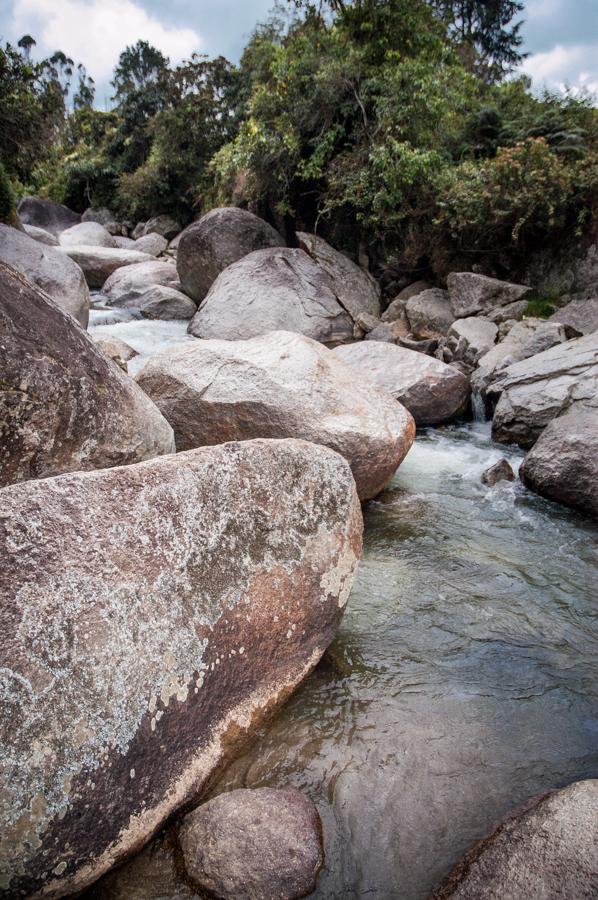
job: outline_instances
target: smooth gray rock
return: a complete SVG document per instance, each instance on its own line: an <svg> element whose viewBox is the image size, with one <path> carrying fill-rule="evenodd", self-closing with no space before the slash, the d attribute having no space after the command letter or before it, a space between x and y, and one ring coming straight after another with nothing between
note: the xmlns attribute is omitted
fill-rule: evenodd
<svg viewBox="0 0 598 900"><path fill-rule="evenodd" d="M159 215L151 218L142 226L142 233L138 237L146 236L154 233L163 237L168 241L174 239L181 231L181 225L169 215Z"/></svg>
<svg viewBox="0 0 598 900"><path fill-rule="evenodd" d="M415 434L415 427L411 416L402 406L367 382L363 385L356 381L354 371L321 344L301 335L287 332L273 332L247 341L194 341L173 346L153 355L137 375L137 383L153 400L174 429L177 450L253 438L299 438L330 447L343 455L351 466L361 500L375 497L387 484L411 447Z"/></svg>
<svg viewBox="0 0 598 900"><path fill-rule="evenodd" d="M373 277L344 254L338 251L317 235L297 231L297 236L300 245L331 277L334 291L342 307L356 320L360 314L367 313L379 319L381 311L379 286Z"/></svg>
<svg viewBox="0 0 598 900"><path fill-rule="evenodd" d="M47 246L16 229L0 224L0 261L18 270L33 284L50 296L59 307L72 316L86 329L88 323L90 298L84 275L80 267L57 248Z"/></svg>
<svg viewBox="0 0 598 900"><path fill-rule="evenodd" d="M138 297L127 302L126 307L138 309L143 318L169 320L189 320L196 314L197 306L193 301L180 291L174 288L162 285L154 285Z"/></svg>
<svg viewBox="0 0 598 900"><path fill-rule="evenodd" d="M457 370L429 356L388 343L369 341L336 348L335 352L342 361L356 370L356 377L370 380L381 390L390 394L410 411L418 425L440 424L456 417L466 409L469 397L469 386L467 378Z"/></svg>
<svg viewBox="0 0 598 900"><path fill-rule="evenodd" d="M491 386L490 391L499 398L494 414L492 429L494 439L504 442L514 442L525 448L531 447L549 423L575 402L595 402L598 395L598 332L560 344L535 356L509 366Z"/></svg>
<svg viewBox="0 0 598 900"><path fill-rule="evenodd" d="M139 251L150 255L156 257L160 256L166 249L168 245L168 241L161 235L155 232L151 232L134 241L135 249Z"/></svg>
<svg viewBox="0 0 598 900"><path fill-rule="evenodd" d="M59 246L59 239L45 229L34 226L25 224L23 227L24 232L30 237L48 246Z"/></svg>
<svg viewBox="0 0 598 900"><path fill-rule="evenodd" d="M147 254L132 250L94 246L60 246L59 250L78 264L83 271L88 285L93 289L103 289L106 282L114 272L124 267L128 268L144 262L153 261L153 257Z"/></svg>
<svg viewBox="0 0 598 900"><path fill-rule="evenodd" d="M177 267L183 291L199 304L204 299L211 287L223 270L252 252L267 248L285 246L282 237L267 223L250 212L233 207L213 209L186 229L180 239L177 252Z"/></svg>
<svg viewBox="0 0 598 900"><path fill-rule="evenodd" d="M594 900L598 895L598 780L587 780L575 783L538 800L532 800L521 810L516 810L489 836L472 849L453 871L443 886L434 895L432 900L558 900Z"/></svg>
<svg viewBox="0 0 598 900"><path fill-rule="evenodd" d="M446 337L439 350L439 357L448 363L455 362L461 362L471 368L475 367L477 361L493 347L496 341L498 333L498 326L484 317L468 317L455 321L451 326Z"/></svg>
<svg viewBox="0 0 598 900"><path fill-rule="evenodd" d="M520 469L521 480L530 489L547 498L598 517L598 407L575 402L563 415L550 422L526 457ZM598 405L598 396L592 401Z"/></svg>
<svg viewBox="0 0 598 900"><path fill-rule="evenodd" d="M15 270L0 263L0 347L0 486L34 478L43 478L67 471L102 468L127 464L175 451L172 429L144 392L100 351L89 335L44 294L34 287Z"/></svg>
<svg viewBox="0 0 598 900"><path fill-rule="evenodd" d="M180 808L198 799L215 773L245 748L246 742L317 664L336 632L348 598L361 549L362 515L349 465L337 452L301 441L248 441L160 457L143 463L49 478L3 488L0 515L0 608L2 624L0 675L7 714L0 723L4 797L0 813L0 876L6 898L75 894L139 849Z"/></svg>
<svg viewBox="0 0 598 900"><path fill-rule="evenodd" d="M522 300L532 293L532 289L527 286L509 283L485 276L469 272L448 274L447 283L451 305L455 318L459 318L489 313L497 308L507 307L516 302Z"/></svg>
<svg viewBox="0 0 598 900"><path fill-rule="evenodd" d="M566 327L573 329L581 335L589 334L598 330L598 296L590 298L572 301L564 307L558 310L551 316L549 321L559 323ZM596 289L598 293L598 285Z"/></svg>
<svg viewBox="0 0 598 900"><path fill-rule="evenodd" d="M258 788L237 790L220 795L199 807L186 817L179 831L179 838L186 872L192 882L213 896L246 900L294 900L312 893L324 859L320 818L313 802L297 789Z"/></svg>
<svg viewBox="0 0 598 900"><path fill-rule="evenodd" d="M242 340L278 330L293 331L330 345L351 341L353 337L353 321L337 300L330 277L301 249L273 248L253 252L229 266L215 281L189 326L189 332L197 337Z"/></svg>
<svg viewBox="0 0 598 900"><path fill-rule="evenodd" d="M45 230L57 237L65 229L81 222L81 216L61 204L38 197L31 196L22 198L17 207L17 212L23 225L31 225Z"/></svg>
<svg viewBox="0 0 598 900"><path fill-rule="evenodd" d="M102 289L108 306L128 306L156 285L160 285L180 290L180 284L178 278L176 267L173 262L151 259L147 261L124 267L115 271L107 280Z"/></svg>
<svg viewBox="0 0 598 900"><path fill-rule="evenodd" d="M114 235L113 238L116 247L124 249L136 250L136 241L131 238L120 235Z"/></svg>
<svg viewBox="0 0 598 900"><path fill-rule="evenodd" d="M502 481L506 480L511 482L515 480L515 475L509 462L503 458L483 472L481 478L482 483L488 486L493 486Z"/></svg>
<svg viewBox="0 0 598 900"><path fill-rule="evenodd" d="M116 225L116 216L108 209L104 207L98 208L89 207L87 210L85 210L81 217L82 222L93 222L98 223L108 229L108 226L112 226Z"/></svg>
<svg viewBox="0 0 598 900"><path fill-rule="evenodd" d="M94 222L82 222L64 230L59 237L59 242L62 247L83 246L113 248L117 246L115 240L102 224Z"/></svg>
<svg viewBox="0 0 598 900"><path fill-rule="evenodd" d="M437 288L432 288L416 294L406 301L406 312L412 335L416 340L439 339L446 335L455 319L449 301L448 292Z"/></svg>

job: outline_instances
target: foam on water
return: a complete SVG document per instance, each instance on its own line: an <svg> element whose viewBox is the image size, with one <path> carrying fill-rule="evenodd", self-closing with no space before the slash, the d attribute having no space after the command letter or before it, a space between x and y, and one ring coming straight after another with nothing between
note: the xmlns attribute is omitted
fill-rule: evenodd
<svg viewBox="0 0 598 900"><path fill-rule="evenodd" d="M89 329L90 333L109 335L120 338L132 347L139 354L128 363L129 374L134 375L140 370L149 357L168 346L195 339L187 333L188 320L152 320L135 317L131 310L116 309L91 309Z"/></svg>

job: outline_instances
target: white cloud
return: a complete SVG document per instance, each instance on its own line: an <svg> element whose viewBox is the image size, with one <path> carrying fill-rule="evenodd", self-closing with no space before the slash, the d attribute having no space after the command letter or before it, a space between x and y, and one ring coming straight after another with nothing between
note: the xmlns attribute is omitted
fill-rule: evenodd
<svg viewBox="0 0 598 900"><path fill-rule="evenodd" d="M530 55L523 63L522 70L531 77L537 87L546 86L563 90L565 86L598 94L598 43L594 44L582 44L567 46L557 45L548 51Z"/></svg>
<svg viewBox="0 0 598 900"><path fill-rule="evenodd" d="M177 28L164 25L131 0L14 0L12 30L17 34L32 33L38 42L37 50L44 54L60 49L76 61L82 61L96 82L107 82L123 49L143 38L159 49L175 63L201 48L201 36L191 28Z"/></svg>

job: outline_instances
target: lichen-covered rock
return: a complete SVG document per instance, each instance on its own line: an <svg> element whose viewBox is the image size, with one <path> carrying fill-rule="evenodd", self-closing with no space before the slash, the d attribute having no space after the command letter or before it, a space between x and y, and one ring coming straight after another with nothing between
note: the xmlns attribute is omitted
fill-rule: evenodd
<svg viewBox="0 0 598 900"><path fill-rule="evenodd" d="M237 790L220 795L199 807L186 817L179 831L179 837L186 873L191 881L212 895L237 900L294 900L309 895L315 888L317 876L323 862L322 829L319 815L312 801L296 789L257 788Z"/></svg>
<svg viewBox="0 0 598 900"><path fill-rule="evenodd" d="M177 273L176 267L172 262L157 260L152 258L148 261L143 262L117 269L107 280L102 291L108 306L122 306L135 305L135 301L151 288L160 285L180 290L180 284Z"/></svg>
<svg viewBox="0 0 598 900"><path fill-rule="evenodd" d="M520 469L521 480L528 488L549 499L588 513L598 518L598 407L576 403L562 415L552 421L541 434L538 440L526 457ZM593 400L598 405L598 396Z"/></svg>
<svg viewBox="0 0 598 900"><path fill-rule="evenodd" d="M557 900L591 900L598 896L598 779L578 782L528 803L522 811L516 811L492 834L475 846L457 866L444 884L434 895L433 900Z"/></svg>
<svg viewBox="0 0 598 900"><path fill-rule="evenodd" d="M189 332L197 337L210 339L243 340L281 329L298 333L329 345L350 342L353 338L353 320L338 302L330 276L301 249L274 248L256 251L235 262L222 272L212 286L189 326Z"/></svg>
<svg viewBox="0 0 598 900"><path fill-rule="evenodd" d="M101 223L89 221L86 221L68 228L61 232L58 243L62 246L81 246L98 247L115 248L117 245L113 237Z"/></svg>
<svg viewBox="0 0 598 900"><path fill-rule="evenodd" d="M303 336L287 332L273 332L247 341L194 341L169 347L151 357L137 377L138 383L153 400L174 429L177 450L238 440L258 438L300 438L330 447L342 454L350 463L361 500L373 498L386 486L410 448L416 433L411 416L402 406L367 382L362 386L352 371L334 354L320 344Z"/></svg>
<svg viewBox="0 0 598 900"><path fill-rule="evenodd" d="M24 279L18 272L0 264L0 485L76 470L99 468L135 462L175 450L172 430L152 402L135 383L98 349L91 337L45 295Z"/></svg>
<svg viewBox="0 0 598 900"><path fill-rule="evenodd" d="M6 702L2 721L2 800L0 808L0 880L3 899L34 894L56 897L80 890L145 843L177 808L200 794L210 776L311 670L333 638L347 600L361 546L362 516L350 468L340 455L320 446L297 441L254 441L200 449L131 466L71 474L4 488L0 513L0 605L3 627L0 670Z"/></svg>
<svg viewBox="0 0 598 900"><path fill-rule="evenodd" d="M438 339L446 335L455 319L449 300L447 292L437 288L431 288L411 296L406 303L406 312L412 334L417 340Z"/></svg>
<svg viewBox="0 0 598 900"><path fill-rule="evenodd" d="M177 266L181 283L185 292L198 304L204 299L212 285L223 270L254 251L266 248L285 246L282 237L266 222L249 212L235 207L226 207L212 210L186 229L179 240L177 251Z"/></svg>
<svg viewBox="0 0 598 900"><path fill-rule="evenodd" d="M547 424L576 402L595 402L598 392L598 332L568 341L508 367L488 390L499 399L495 409L492 428L493 438L506 443L515 442L525 448L532 447Z"/></svg>
<svg viewBox="0 0 598 900"><path fill-rule="evenodd" d="M460 372L438 360L417 352L388 343L372 341L336 348L335 352L343 362L357 370L364 378L371 379L379 389L390 394L410 411L418 425L430 425L450 421L466 409L469 397L469 386L467 378Z"/></svg>
<svg viewBox="0 0 598 900"><path fill-rule="evenodd" d="M455 318L459 318L491 313L495 309L509 306L528 297L533 290L528 286L510 283L486 276L470 272L450 273L447 282L451 305Z"/></svg>
<svg viewBox="0 0 598 900"><path fill-rule="evenodd" d="M23 225L31 225L45 230L57 237L64 230L81 222L81 216L61 204L45 199L33 196L22 198L16 210Z"/></svg>
<svg viewBox="0 0 598 900"><path fill-rule="evenodd" d="M298 231L297 237L301 246L331 277L337 299L354 320L362 313L367 313L379 318L381 311L379 286L373 277L344 254L338 251L317 235Z"/></svg>
<svg viewBox="0 0 598 900"><path fill-rule="evenodd" d="M79 265L83 271L88 285L93 289L101 289L113 273L122 268L154 261L153 257L149 254L133 250L114 247L74 245L69 244L58 249Z"/></svg>
<svg viewBox="0 0 598 900"><path fill-rule="evenodd" d="M32 285L36 286L49 295L59 307L72 316L86 329L88 323L90 298L84 275L80 267L61 252L59 248L45 245L17 229L0 224L0 261L22 273Z"/></svg>

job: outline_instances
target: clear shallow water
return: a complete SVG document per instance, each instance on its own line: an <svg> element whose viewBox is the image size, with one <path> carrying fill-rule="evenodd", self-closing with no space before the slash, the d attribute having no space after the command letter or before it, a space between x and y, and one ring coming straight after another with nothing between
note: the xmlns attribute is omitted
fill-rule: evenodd
<svg viewBox="0 0 598 900"><path fill-rule="evenodd" d="M161 320L151 320L135 317L129 310L116 308L112 309L94 308L90 309L89 333L118 337L128 344L140 354L128 362L128 372L133 376L139 371L150 356L167 346L189 340L195 340L192 336L187 334L188 320L165 321Z"/></svg>

